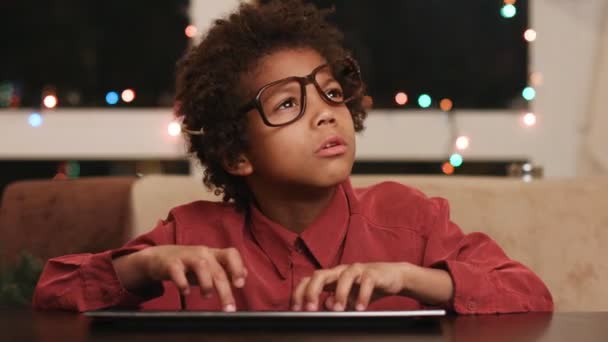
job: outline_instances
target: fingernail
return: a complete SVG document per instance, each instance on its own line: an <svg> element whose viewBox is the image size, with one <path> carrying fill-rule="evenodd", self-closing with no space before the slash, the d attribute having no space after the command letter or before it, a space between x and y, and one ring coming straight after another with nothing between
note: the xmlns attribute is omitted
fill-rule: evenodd
<svg viewBox="0 0 608 342"><path fill-rule="evenodd" d="M334 311L343 311L344 309L343 305L340 303L335 303L334 307Z"/></svg>
<svg viewBox="0 0 608 342"><path fill-rule="evenodd" d="M295 311L300 311L301 309L301 305L299 304L294 304L292 308L294 312Z"/></svg>
<svg viewBox="0 0 608 342"><path fill-rule="evenodd" d="M363 304L357 304L356 306L356 310L359 311L363 311L365 308Z"/></svg>
<svg viewBox="0 0 608 342"><path fill-rule="evenodd" d="M242 278L237 278L234 282L235 287L236 287L240 288L244 286L245 282L246 281Z"/></svg>
<svg viewBox="0 0 608 342"><path fill-rule="evenodd" d="M310 311L316 311L317 309L317 304L312 302L309 302L307 305L307 310Z"/></svg>
<svg viewBox="0 0 608 342"><path fill-rule="evenodd" d="M188 288L186 288L182 291L183 295L188 295L190 293L190 289Z"/></svg>
<svg viewBox="0 0 608 342"><path fill-rule="evenodd" d="M229 304L224 307L224 311L229 312L235 312L236 310L235 305L231 304Z"/></svg>
<svg viewBox="0 0 608 342"><path fill-rule="evenodd" d="M211 292L207 292L204 294L204 298L211 298L212 294Z"/></svg>

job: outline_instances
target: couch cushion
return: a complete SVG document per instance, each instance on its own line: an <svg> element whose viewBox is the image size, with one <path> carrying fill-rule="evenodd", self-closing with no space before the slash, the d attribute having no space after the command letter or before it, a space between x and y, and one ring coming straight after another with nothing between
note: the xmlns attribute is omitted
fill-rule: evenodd
<svg viewBox="0 0 608 342"><path fill-rule="evenodd" d="M130 224L133 236L138 236L152 229L157 223L159 219L164 219L172 208L180 205L199 200L221 201L221 196L217 196L203 185L202 181L189 176L169 175L148 175L139 179L133 184L131 196L131 207Z"/></svg>

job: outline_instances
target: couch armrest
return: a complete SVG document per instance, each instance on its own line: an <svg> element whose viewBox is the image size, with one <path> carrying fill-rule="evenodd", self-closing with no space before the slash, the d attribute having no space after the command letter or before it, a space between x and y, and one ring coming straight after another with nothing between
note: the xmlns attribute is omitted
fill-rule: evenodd
<svg viewBox="0 0 608 342"><path fill-rule="evenodd" d="M44 260L53 257L66 254L88 252L95 252L117 247L125 243L130 234L128 222L130 195L131 187L136 177L94 177L71 180L47 180L21 181L10 184L5 190L0 207L0 243L2 250L2 259L9 263L14 262L20 253L26 252Z"/></svg>

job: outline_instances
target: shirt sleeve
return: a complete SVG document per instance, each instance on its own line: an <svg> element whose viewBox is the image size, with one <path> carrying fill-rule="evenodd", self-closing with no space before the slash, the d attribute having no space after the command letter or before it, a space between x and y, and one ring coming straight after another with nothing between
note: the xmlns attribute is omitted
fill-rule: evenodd
<svg viewBox="0 0 608 342"><path fill-rule="evenodd" d="M52 309L78 311L86 311L114 307L136 307L143 302L162 295L163 288L161 283L152 285L135 293L129 291L122 286L115 271L112 260L117 257L129 254L151 246L175 243L175 225L173 220L159 222L153 230L136 238L120 248L95 254L74 254L53 258L47 261L37 284L32 303L35 309Z"/></svg>
<svg viewBox="0 0 608 342"><path fill-rule="evenodd" d="M422 266L443 269L449 272L454 283L454 295L447 308L462 314L480 314L543 311L553 311L553 302L552 297L548 289L539 277L521 263L509 259L499 245L488 236L482 233L473 233L465 235L459 227L449 219L449 207L446 199L436 198L431 198L431 206L434 214L427 228L427 242Z"/></svg>

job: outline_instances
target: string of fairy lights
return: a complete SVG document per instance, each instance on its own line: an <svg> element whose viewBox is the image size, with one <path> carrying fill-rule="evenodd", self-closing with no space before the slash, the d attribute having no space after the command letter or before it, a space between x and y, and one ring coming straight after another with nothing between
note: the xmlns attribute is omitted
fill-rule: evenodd
<svg viewBox="0 0 608 342"><path fill-rule="evenodd" d="M398 107L415 106L420 109L428 109L437 108L447 115L449 130L449 140L447 158L441 164L441 171L446 175L452 175L463 165L467 151L473 143L473 138L461 132L456 125L455 117L457 105L451 98L433 98L431 93L421 94L415 98L404 91L399 90L395 92L394 99L395 103ZM44 116L60 105L57 95L53 89L46 89L42 91L41 106L43 110L30 113L27 118L28 124L32 127L41 127L44 122ZM105 95L105 101L108 106L116 106L121 100L124 104L133 103L136 99L136 89L127 88L120 90L108 90ZM530 73L527 86L521 90L521 96L525 101L532 102L536 97L536 90L542 83L542 74L537 71ZM506 20L516 17L518 10L517 0L503 0L499 12L500 16ZM8 107L14 107L18 106L19 99L14 97L10 89L2 89L5 87L0 84L0 105L4 104ZM529 129L535 127L537 123L537 115L532 111L525 111L518 118L523 129ZM181 123L178 118L167 125L167 135L176 137L181 135ZM522 34L522 38L528 43L535 42L538 33L532 28L527 28ZM184 34L189 38L194 40L199 34L197 27L190 24L184 28Z"/></svg>
<svg viewBox="0 0 608 342"><path fill-rule="evenodd" d="M441 171L447 175L451 175L455 173L457 169L463 165L464 161L464 156L472 143L471 138L465 134L461 133L456 125L455 114L455 105L452 99L448 98L443 98L434 100L430 94L421 94L414 100L420 109L425 109L432 108L434 104L438 104L439 109L447 115L449 131L447 160L443 161L441 165ZM525 101L530 102L536 98L536 88L542 84L542 74L539 72L532 72L529 76L528 85L522 89L521 96ZM503 4L500 10L500 15L506 19L513 19L517 14L517 0L503 0ZM537 125L537 117L535 113L531 111L525 111L518 118L522 127L528 129ZM406 106L410 101L410 97L405 91L399 91L395 94L394 101L399 106ZM537 32L531 28L527 28L522 34L522 38L528 43L534 42L537 37Z"/></svg>

